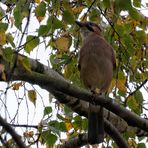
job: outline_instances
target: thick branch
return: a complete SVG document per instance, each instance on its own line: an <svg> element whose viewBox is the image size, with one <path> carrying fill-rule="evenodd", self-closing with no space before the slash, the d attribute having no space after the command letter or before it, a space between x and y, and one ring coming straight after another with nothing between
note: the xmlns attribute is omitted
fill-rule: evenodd
<svg viewBox="0 0 148 148"><path fill-rule="evenodd" d="M118 146L119 147L128 148L128 145L124 139L120 134L118 130L108 121L105 118L104 120L104 125L106 126L104 126L106 133L108 133L116 143ZM87 137L89 136L85 136L86 138L86 140L80 136L79 136L75 138L69 141L69 140L63 145L61 146L65 148L69 147L69 148L73 146L76 147L82 146L87 144ZM55 91L54 94L57 98L61 98L62 101L66 96L67 98L67 95L63 94L60 92ZM95 105L94 108L99 111L101 109L97 109L100 107L97 108ZM87 117L88 115L88 108L87 111L86 115L83 115ZM78 102L73 106L76 106L80 103ZM86 103L86 102L83 101L83 103L87 104ZM77 109L76 112L78 113ZM89 106L87 105L86 105L87 107Z"/></svg>
<svg viewBox="0 0 148 148"><path fill-rule="evenodd" d="M0 115L0 124L12 137L18 146L20 148L26 148L25 144L23 143L20 137L13 129Z"/></svg>
<svg viewBox="0 0 148 148"><path fill-rule="evenodd" d="M84 101L78 99L67 95L59 92L56 92L55 90L54 94L60 103L62 103L66 105L72 109L73 111L77 113L81 116L83 116L87 118L88 117L88 113L89 107L88 102ZM126 132L133 131L136 135L140 137L141 136L148 136L148 132L146 132L143 130L138 129L140 128L128 126L127 122L126 122L121 118L117 116L111 112L107 110L104 107L104 118L108 120L110 122L117 128L120 133L124 133ZM96 110L99 110L97 106L95 106Z"/></svg>
<svg viewBox="0 0 148 148"><path fill-rule="evenodd" d="M72 96L79 99L84 100L88 102L91 102L92 95L91 93L72 85L68 82L60 75L56 72L40 63L35 60L29 58L31 68L32 72L25 72L27 71L20 72L22 71L22 67L21 63L17 62L17 66L15 69L14 75L12 78L12 80L21 80L34 84L36 84L49 91L52 93L54 90L59 91L68 95L68 96ZM129 125L133 126L138 127L146 131L148 131L148 121L145 119L140 118L139 116L133 113L121 106L115 103L109 98L106 99L96 96L95 99L96 104L103 106L107 109L111 111L125 120ZM1 56L0 62L4 64L9 65ZM8 73L10 68L8 68L10 67L6 68L6 74ZM21 58L26 56L19 55Z"/></svg>
<svg viewBox="0 0 148 148"><path fill-rule="evenodd" d="M26 72L20 73L20 70L15 72L15 77L14 75L13 80L22 80L33 84L37 84L43 88L51 92L51 94L54 90L59 91L68 95L71 96L75 97L88 102L92 103L92 99L90 98L94 97L94 100L95 104L100 105L104 107L122 118L130 125L136 127L138 127L148 132L148 121L145 119L139 117L139 116L132 112L117 104L113 102L111 98L104 98L97 96L92 96L91 92L89 92L83 89L77 87L73 85L66 81L61 80L48 75L41 74L34 72Z"/></svg>

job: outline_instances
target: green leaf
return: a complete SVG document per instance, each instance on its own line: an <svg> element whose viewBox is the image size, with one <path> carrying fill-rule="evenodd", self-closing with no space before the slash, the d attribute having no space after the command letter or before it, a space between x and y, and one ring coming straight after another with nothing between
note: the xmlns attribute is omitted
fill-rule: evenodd
<svg viewBox="0 0 148 148"><path fill-rule="evenodd" d="M89 17L92 22L94 21L94 23L97 19L98 21L98 17L99 19L101 14L98 12L99 11L94 9L89 13Z"/></svg>
<svg viewBox="0 0 148 148"><path fill-rule="evenodd" d="M66 125L65 127L65 122L60 122L60 126L59 130L62 132L67 132Z"/></svg>
<svg viewBox="0 0 148 148"><path fill-rule="evenodd" d="M73 112L70 108L65 105L64 108L64 112L67 117L73 117Z"/></svg>
<svg viewBox="0 0 148 148"><path fill-rule="evenodd" d="M136 91L136 93L134 95L137 102L141 104L143 103L143 96L141 92L142 91L137 90L139 91Z"/></svg>
<svg viewBox="0 0 148 148"><path fill-rule="evenodd" d="M65 10L63 14L63 20L68 23L71 24L73 24L75 19L74 20L74 16L70 11L66 10Z"/></svg>
<svg viewBox="0 0 148 148"><path fill-rule="evenodd" d="M79 75L80 75L77 64L77 60L78 59L75 58L71 59L71 60L67 65L66 64L64 76L65 78L70 80L75 84L78 86L83 86L81 84Z"/></svg>
<svg viewBox="0 0 148 148"><path fill-rule="evenodd" d="M4 12L3 8L0 7L0 19L1 21L4 15L5 15L5 10Z"/></svg>
<svg viewBox="0 0 148 148"><path fill-rule="evenodd" d="M53 146L51 145L55 144L56 140L57 140L57 136L55 136L55 135L50 133L50 134L47 136L51 138L47 138L47 143L49 146Z"/></svg>
<svg viewBox="0 0 148 148"><path fill-rule="evenodd" d="M122 36L123 38L124 33L125 35L125 30L123 25L120 25L116 24L115 27L116 32L117 31L121 38Z"/></svg>
<svg viewBox="0 0 148 148"><path fill-rule="evenodd" d="M134 53L135 50L133 46L134 42L134 41L131 35L128 35L128 33L125 35L124 36L122 39L128 50L127 51L130 56Z"/></svg>
<svg viewBox="0 0 148 148"><path fill-rule="evenodd" d="M103 4L105 8L109 8L110 6L110 0L103 0Z"/></svg>
<svg viewBox="0 0 148 148"><path fill-rule="evenodd" d="M127 0L116 0L115 3L116 7L120 9L121 10L129 10L132 6L131 1Z"/></svg>
<svg viewBox="0 0 148 148"><path fill-rule="evenodd" d="M82 119L82 128L83 130L87 130L88 126L88 121L85 117L85 119Z"/></svg>
<svg viewBox="0 0 148 148"><path fill-rule="evenodd" d="M55 121L50 121L48 124L48 128L52 131L54 132L52 133L55 133L59 135L60 135L59 126L60 126L58 121L54 120Z"/></svg>
<svg viewBox="0 0 148 148"><path fill-rule="evenodd" d="M49 105L48 107L45 107L44 112L44 116L46 115L50 115L48 114L52 113L52 109Z"/></svg>
<svg viewBox="0 0 148 148"><path fill-rule="evenodd" d="M135 134L134 131L130 130L130 131L123 133L123 137L127 140L129 140L129 136L131 138L135 138Z"/></svg>
<svg viewBox="0 0 148 148"><path fill-rule="evenodd" d="M141 0L133 0L133 4L135 7L139 7L140 9L141 5Z"/></svg>
<svg viewBox="0 0 148 148"><path fill-rule="evenodd" d="M39 27L38 34L40 36L45 36L49 33L50 29L50 28L49 24L48 26L46 25L42 25Z"/></svg>
<svg viewBox="0 0 148 148"><path fill-rule="evenodd" d="M45 2L42 1L36 8L35 11L35 15L38 17L44 17L46 12L46 6Z"/></svg>
<svg viewBox="0 0 148 148"><path fill-rule="evenodd" d="M49 127L53 132L58 134L59 136L60 134L60 130L62 132L66 132L67 130L66 129L65 122L59 122L56 120L52 120L54 121L50 121L48 124Z"/></svg>
<svg viewBox="0 0 148 148"><path fill-rule="evenodd" d="M144 143L139 143L137 147L138 148L146 148L146 144Z"/></svg>
<svg viewBox="0 0 148 148"><path fill-rule="evenodd" d="M52 54L50 57L50 62L52 66L53 69L57 71L60 71L61 69L61 67L59 65L60 60L58 59L56 54Z"/></svg>
<svg viewBox="0 0 148 148"><path fill-rule="evenodd" d="M39 44L39 38L35 36L29 35L26 40L25 49L26 52L29 53Z"/></svg>
<svg viewBox="0 0 148 148"><path fill-rule="evenodd" d="M8 43L10 43L13 48L15 48L15 45L13 41L14 41L14 40L13 36L9 33L7 34L6 35L6 39Z"/></svg>
<svg viewBox="0 0 148 148"><path fill-rule="evenodd" d="M9 62L12 62L13 60L13 54L14 56L13 51L10 47L7 48L5 48L4 51L4 55L5 59Z"/></svg>
<svg viewBox="0 0 148 148"><path fill-rule="evenodd" d="M136 99L135 96L129 96L127 102L128 107L132 109L132 111L133 111L139 115L140 115L142 111L140 106L139 108L139 104Z"/></svg>
<svg viewBox="0 0 148 148"><path fill-rule="evenodd" d="M139 41L140 45L141 47L141 43L144 41L145 37L145 32L142 30L138 30L140 31L136 31L135 33L137 41L138 43Z"/></svg>
<svg viewBox="0 0 148 148"><path fill-rule="evenodd" d="M82 118L80 116L76 116L73 118L74 120L73 124L74 128L79 129L82 127Z"/></svg>
<svg viewBox="0 0 148 148"><path fill-rule="evenodd" d="M23 16L22 15L21 8L18 6L17 5L14 9L13 13L15 21L15 25L20 31L21 29L22 22Z"/></svg>
<svg viewBox="0 0 148 148"><path fill-rule="evenodd" d="M56 140L57 140L57 136L56 136L49 131L45 131L43 132L42 132L41 136L44 140L46 143L47 144L50 146L53 146L51 145L55 144Z"/></svg>
<svg viewBox="0 0 148 148"><path fill-rule="evenodd" d="M135 96L129 96L127 100L127 103L128 107L132 109L133 110L137 108L137 103L134 97Z"/></svg>
<svg viewBox="0 0 148 148"><path fill-rule="evenodd" d="M28 17L29 15L29 8L30 10L29 6L29 2L24 5L22 10L22 14L24 17Z"/></svg>
<svg viewBox="0 0 148 148"><path fill-rule="evenodd" d="M140 19L140 15L137 10L138 9L132 8L129 9L129 14L133 19L138 20Z"/></svg>
<svg viewBox="0 0 148 148"><path fill-rule="evenodd" d="M53 66L58 64L58 60L55 59L57 59L57 55L53 54L50 56L50 61L52 65Z"/></svg>
<svg viewBox="0 0 148 148"><path fill-rule="evenodd" d="M63 121L66 119L61 115L57 113L57 118Z"/></svg>
<svg viewBox="0 0 148 148"><path fill-rule="evenodd" d="M7 30L8 26L8 24L6 23L0 23L0 32L5 32Z"/></svg>
<svg viewBox="0 0 148 148"><path fill-rule="evenodd" d="M62 21L61 21L55 17L51 16L48 18L47 25L48 25L52 27L52 29L58 29L63 27L63 25Z"/></svg>

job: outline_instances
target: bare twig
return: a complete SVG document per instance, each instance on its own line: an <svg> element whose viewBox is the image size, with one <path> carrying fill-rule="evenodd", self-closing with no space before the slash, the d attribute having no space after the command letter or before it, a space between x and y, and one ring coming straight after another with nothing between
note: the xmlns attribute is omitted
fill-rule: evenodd
<svg viewBox="0 0 148 148"><path fill-rule="evenodd" d="M87 12L85 13L83 19L82 19L83 21L91 9L94 4L95 4L96 0L94 0L88 8Z"/></svg>
<svg viewBox="0 0 148 148"><path fill-rule="evenodd" d="M0 124L12 137L18 146L20 148L26 148L25 144L23 143L20 137L13 129L0 115Z"/></svg>
<svg viewBox="0 0 148 148"><path fill-rule="evenodd" d="M140 85L132 92L125 98L124 106L126 106L128 98L133 95L141 88L146 84L148 80L146 78L142 83L141 85Z"/></svg>
<svg viewBox="0 0 148 148"><path fill-rule="evenodd" d="M11 126L16 127L20 127L29 128L27 127L32 128L38 129L39 126L35 125L31 125L21 124L22 125L18 124L8 124Z"/></svg>

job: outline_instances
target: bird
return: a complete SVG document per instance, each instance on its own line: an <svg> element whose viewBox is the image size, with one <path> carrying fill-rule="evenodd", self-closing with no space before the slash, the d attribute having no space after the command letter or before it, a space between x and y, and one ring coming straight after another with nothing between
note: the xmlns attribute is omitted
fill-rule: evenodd
<svg viewBox="0 0 148 148"><path fill-rule="evenodd" d="M106 94L108 90L113 77L114 70L116 67L116 65L115 52L113 48L107 41L104 37L103 37L101 28L95 23L87 21L85 22L76 21L76 23L80 28L80 32L82 40L82 44L80 50L79 56L78 67L80 71L80 78L86 88L90 90L92 92L94 92L100 95L104 95ZM93 109L94 103L89 103L88 120L88 143L91 144L98 144L103 142L104 140L104 122L103 111L103 107L100 106L100 110L96 111ZM97 91L95 90L99 90L99 92Z"/></svg>

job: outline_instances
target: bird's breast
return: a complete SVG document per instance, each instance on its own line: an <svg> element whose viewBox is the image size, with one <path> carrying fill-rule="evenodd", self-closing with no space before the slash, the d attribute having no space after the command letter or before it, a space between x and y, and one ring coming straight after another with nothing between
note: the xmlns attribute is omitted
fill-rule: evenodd
<svg viewBox="0 0 148 148"><path fill-rule="evenodd" d="M83 82L86 88L93 89L97 88L102 89L108 89L109 85L113 75L112 69L113 69L112 63L111 63L110 59L105 57L105 55L99 54L97 54L93 52L89 51L88 53L83 55L82 57L80 54L80 63L79 63L81 67L80 71L80 75L81 79Z"/></svg>

